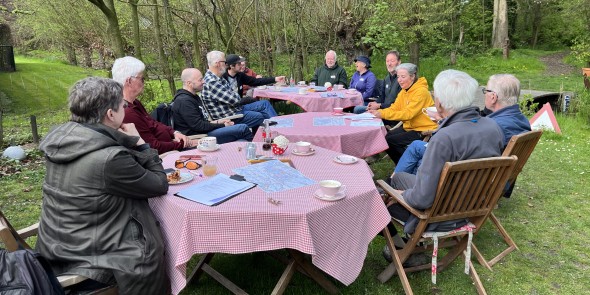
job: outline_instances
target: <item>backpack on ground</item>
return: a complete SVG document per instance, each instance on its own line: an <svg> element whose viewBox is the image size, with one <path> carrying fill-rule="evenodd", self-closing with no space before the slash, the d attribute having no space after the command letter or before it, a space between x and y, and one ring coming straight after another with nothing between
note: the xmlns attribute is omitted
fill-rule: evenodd
<svg viewBox="0 0 590 295"><path fill-rule="evenodd" d="M151 116L154 119L164 124L173 128L174 128L173 115L172 107L173 103L174 102L170 103L161 103L152 111Z"/></svg>
<svg viewBox="0 0 590 295"><path fill-rule="evenodd" d="M13 252L9 252L0 248L0 294L21 295L63 295L64 291L61 286L46 260L37 253L29 249L19 250Z"/></svg>

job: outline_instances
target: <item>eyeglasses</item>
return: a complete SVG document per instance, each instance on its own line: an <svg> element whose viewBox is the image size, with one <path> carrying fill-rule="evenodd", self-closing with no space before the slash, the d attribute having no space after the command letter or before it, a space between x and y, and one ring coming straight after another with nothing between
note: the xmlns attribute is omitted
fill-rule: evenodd
<svg viewBox="0 0 590 295"><path fill-rule="evenodd" d="M184 168L186 168L190 170L195 170L200 168L201 166L202 165L194 161L188 160L176 160L175 163L175 168L179 169Z"/></svg>
<svg viewBox="0 0 590 295"><path fill-rule="evenodd" d="M145 79L146 81L145 77L131 76L134 78L138 79L142 81L142 83L145 83Z"/></svg>
<svg viewBox="0 0 590 295"><path fill-rule="evenodd" d="M489 92L491 93L495 93L493 92L495 91L484 88L482 88L482 92L484 95Z"/></svg>
<svg viewBox="0 0 590 295"><path fill-rule="evenodd" d="M221 60L223 61L217 61L225 64L227 64L226 60Z"/></svg>

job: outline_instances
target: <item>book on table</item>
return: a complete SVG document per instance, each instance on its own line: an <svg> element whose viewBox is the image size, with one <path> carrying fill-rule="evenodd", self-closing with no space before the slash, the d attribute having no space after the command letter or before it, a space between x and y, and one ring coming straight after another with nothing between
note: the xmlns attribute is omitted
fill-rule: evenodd
<svg viewBox="0 0 590 295"><path fill-rule="evenodd" d="M256 186L256 184L246 181L237 180L230 178L230 176L220 173L208 179L195 184L180 191L174 195L209 206L215 206L235 196Z"/></svg>

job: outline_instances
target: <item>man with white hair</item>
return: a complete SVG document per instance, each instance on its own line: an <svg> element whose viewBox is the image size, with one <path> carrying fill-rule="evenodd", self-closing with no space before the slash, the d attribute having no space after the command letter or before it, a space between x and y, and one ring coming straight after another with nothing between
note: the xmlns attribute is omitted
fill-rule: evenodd
<svg viewBox="0 0 590 295"><path fill-rule="evenodd" d="M265 120L278 115L268 100L262 100L243 105L241 103L241 96L232 88L230 84L223 76L227 69L226 64L227 62L224 53L219 51L212 51L207 53L208 69L204 78L204 84L202 93L202 99L205 105L207 111L213 120L217 120L226 117L238 114L243 114L243 117L234 121L237 123L245 124L252 128L257 128Z"/></svg>
<svg viewBox="0 0 590 295"><path fill-rule="evenodd" d="M500 128L492 119L480 116L478 108L471 105L479 88L478 82L466 73L454 70L447 70L438 74L433 84L434 88L435 106L443 119L437 132L431 139L423 159L422 165L418 170L417 175L406 173L395 173L391 181L392 187L400 192L407 203L414 208L424 210L432 206L443 166L447 162L453 162L463 160L499 156L503 146L503 133ZM387 208L391 215L395 218L406 222L404 226L404 232L410 234L414 232L418 219L402 206L397 203ZM450 230L463 226L467 221L462 219L449 222L430 224L429 230L445 231ZM384 249L384 255L386 259L392 259L388 249ZM397 232L394 227L390 226L394 239Z"/></svg>
<svg viewBox="0 0 590 295"><path fill-rule="evenodd" d="M347 87L348 83L347 75L345 69L339 65L338 66L336 52L330 49L325 56L325 65L317 68L310 82L317 83L315 84L319 86L323 86L326 82L330 82L333 85L344 85L344 87Z"/></svg>
<svg viewBox="0 0 590 295"><path fill-rule="evenodd" d="M130 56L116 59L112 68L113 79L123 85L123 96L128 105L125 111L125 117L123 123L134 123L137 130L142 138L153 148L160 154L174 150L195 147L198 141L191 140L186 136L170 127L153 119L149 114L141 103L137 98L144 91L145 75L145 65L142 61Z"/></svg>

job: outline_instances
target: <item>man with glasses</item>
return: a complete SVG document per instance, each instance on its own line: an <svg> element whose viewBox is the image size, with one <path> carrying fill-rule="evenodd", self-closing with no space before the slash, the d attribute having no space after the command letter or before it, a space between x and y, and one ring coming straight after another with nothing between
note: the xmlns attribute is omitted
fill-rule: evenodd
<svg viewBox="0 0 590 295"><path fill-rule="evenodd" d="M212 51L207 54L208 69L204 78L204 83L202 94L202 99L209 114L212 120L216 120L238 114L243 114L243 117L235 120L236 123L246 124L251 128L256 129L264 120L278 115L268 100L262 100L243 105L241 103L241 96L233 89L230 84L223 76L227 69L226 64L227 62L224 53L219 51Z"/></svg>
<svg viewBox="0 0 590 295"><path fill-rule="evenodd" d="M206 133L209 136L215 136L219 144L241 140L252 141L253 135L247 125L243 124L235 124L230 120L218 120L211 122L207 121L208 114L203 108L203 104L201 99L196 93L203 90L203 75L198 69L192 68L182 70L181 79L183 83L183 88L177 91L174 98L172 108L175 128L187 135L193 135Z"/></svg>
<svg viewBox="0 0 590 295"><path fill-rule="evenodd" d="M498 74L490 77L486 87L481 89L484 95L485 109L489 110L487 117L494 120L500 127L503 133L503 149L505 147L512 136L532 130L528 120L522 113L517 102L520 94L520 82L515 76L508 74ZM426 151L427 143L422 141L414 141L408 147L397 164L394 173L401 172L416 174L417 170L421 163L422 158Z"/></svg>
<svg viewBox="0 0 590 295"><path fill-rule="evenodd" d="M137 130L143 139L160 154L174 150L179 150L197 146L197 141L191 140L186 136L170 127L153 119L149 114L141 103L137 98L144 91L145 73L145 64L141 61L131 56L127 56L122 58L117 59L113 65L112 70L113 79L123 85L123 96L128 105L125 109L125 114L124 123L134 123Z"/></svg>

